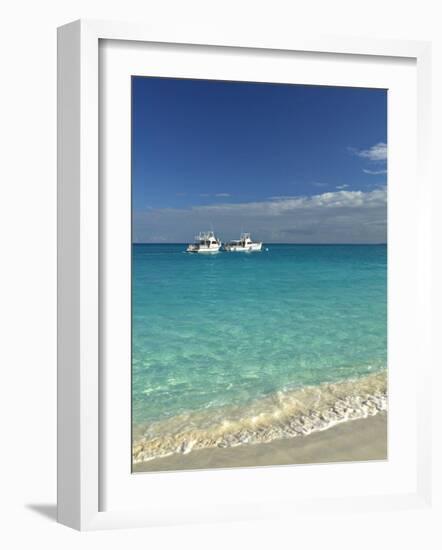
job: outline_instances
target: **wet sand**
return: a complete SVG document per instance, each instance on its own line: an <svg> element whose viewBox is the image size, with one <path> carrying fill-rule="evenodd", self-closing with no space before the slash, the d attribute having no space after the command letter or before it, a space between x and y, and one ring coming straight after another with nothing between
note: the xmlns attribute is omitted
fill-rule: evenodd
<svg viewBox="0 0 442 550"><path fill-rule="evenodd" d="M297 464L378 460L383 460L387 458L387 413L380 413L371 417L344 422L321 432L316 432L306 436L284 439L262 444L241 445L236 447L207 449L193 451L186 455L177 454L134 465L133 472L145 472L241 467Z"/></svg>

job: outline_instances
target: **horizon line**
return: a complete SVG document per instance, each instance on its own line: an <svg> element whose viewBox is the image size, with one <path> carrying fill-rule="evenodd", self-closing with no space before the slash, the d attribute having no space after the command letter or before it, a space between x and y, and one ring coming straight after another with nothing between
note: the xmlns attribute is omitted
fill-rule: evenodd
<svg viewBox="0 0 442 550"><path fill-rule="evenodd" d="M274 245L283 245L316 246L314 245L321 246L346 245L349 246L355 245L362 246L372 246L387 245L387 242L371 242L367 243L363 242L354 242L356 243L349 242L335 242L313 243L279 242L263 242L263 244ZM133 245L141 244L152 245L186 245L188 244L187 240L182 242L132 242Z"/></svg>

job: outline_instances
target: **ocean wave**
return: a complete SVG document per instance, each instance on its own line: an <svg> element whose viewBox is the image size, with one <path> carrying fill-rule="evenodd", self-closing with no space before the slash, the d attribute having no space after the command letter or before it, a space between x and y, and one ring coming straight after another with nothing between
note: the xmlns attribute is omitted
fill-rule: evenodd
<svg viewBox="0 0 442 550"><path fill-rule="evenodd" d="M224 448L247 444L265 443L273 440L304 436L327 429L341 422L372 416L387 409L387 374L385 370L378 373L351 380L334 383L330 383L277 392L254 401L246 406L228 406L191 412L152 423L140 430L133 430L141 435L134 436L132 452L134 464L144 462L177 453L186 454L194 450L219 447Z"/></svg>

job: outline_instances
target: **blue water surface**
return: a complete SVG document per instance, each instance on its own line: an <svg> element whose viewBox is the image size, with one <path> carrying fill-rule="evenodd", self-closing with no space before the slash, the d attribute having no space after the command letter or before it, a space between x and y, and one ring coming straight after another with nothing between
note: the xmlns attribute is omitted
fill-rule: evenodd
<svg viewBox="0 0 442 550"><path fill-rule="evenodd" d="M213 255L187 254L183 244L134 244L132 275L132 368L133 422L140 424L191 411L245 403L276 391L358 377L386 368L387 356L387 246L380 245L265 245L266 250L254 253L220 253Z"/></svg>

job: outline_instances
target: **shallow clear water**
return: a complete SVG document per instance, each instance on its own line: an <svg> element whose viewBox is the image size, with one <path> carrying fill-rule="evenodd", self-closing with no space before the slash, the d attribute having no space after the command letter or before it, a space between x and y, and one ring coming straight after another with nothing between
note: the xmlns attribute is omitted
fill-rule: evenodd
<svg viewBox="0 0 442 550"><path fill-rule="evenodd" d="M133 426L162 425L163 420L176 418L187 419L215 418L218 411L245 409L256 411L256 403L268 403L269 395L358 378L385 369L387 357L387 306L386 287L387 247L383 245L266 245L267 250L257 253L221 253L208 256L184 253L185 245L134 244L133 249Z"/></svg>

